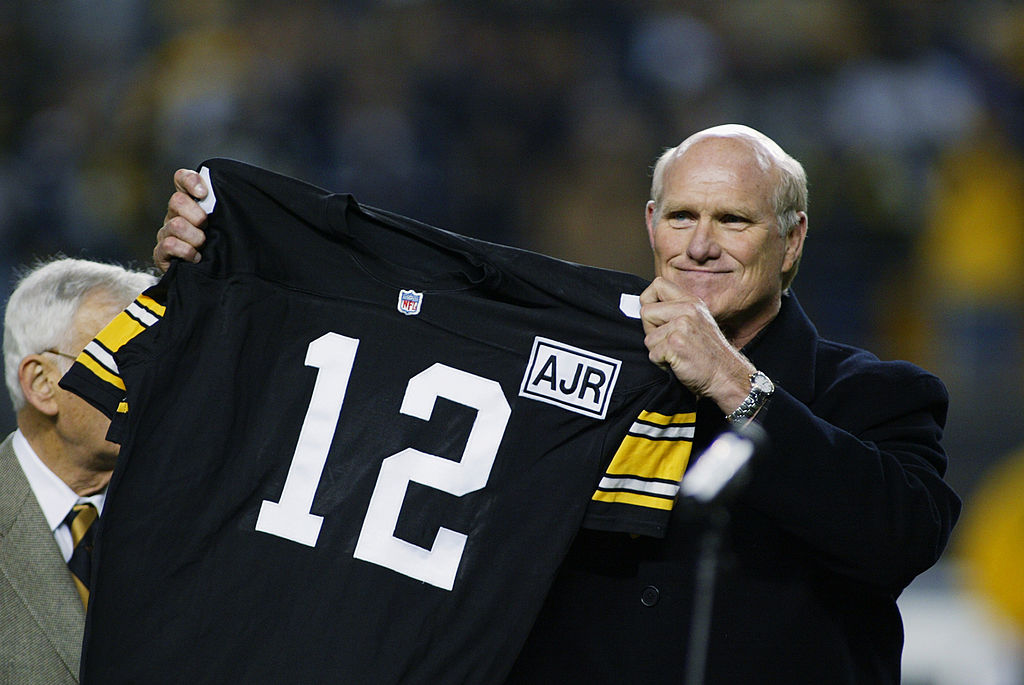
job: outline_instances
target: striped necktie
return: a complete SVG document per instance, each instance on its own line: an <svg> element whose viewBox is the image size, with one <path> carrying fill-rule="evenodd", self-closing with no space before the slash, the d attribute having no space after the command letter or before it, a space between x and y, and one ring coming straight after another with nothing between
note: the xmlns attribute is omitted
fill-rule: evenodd
<svg viewBox="0 0 1024 685"><path fill-rule="evenodd" d="M68 526L71 532L73 544L73 552L71 558L67 562L84 607L88 605L90 582L91 556L93 545L93 532L92 525L98 515L96 507L90 503L82 503L74 506L64 521Z"/></svg>

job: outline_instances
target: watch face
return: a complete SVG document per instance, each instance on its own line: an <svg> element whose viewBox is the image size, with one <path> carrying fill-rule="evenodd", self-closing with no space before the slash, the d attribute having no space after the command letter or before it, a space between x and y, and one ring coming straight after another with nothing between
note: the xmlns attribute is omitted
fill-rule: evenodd
<svg viewBox="0 0 1024 685"><path fill-rule="evenodd" d="M772 393L774 390L774 386L771 380L762 372L756 372L751 378L752 385L758 390L765 393Z"/></svg>

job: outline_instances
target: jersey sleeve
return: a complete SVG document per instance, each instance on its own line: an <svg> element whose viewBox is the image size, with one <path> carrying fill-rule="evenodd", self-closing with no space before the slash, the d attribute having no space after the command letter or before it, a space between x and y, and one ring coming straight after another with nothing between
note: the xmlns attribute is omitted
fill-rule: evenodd
<svg viewBox="0 0 1024 685"><path fill-rule="evenodd" d="M165 313L165 287L160 282L141 294L105 327L97 335L81 352L72 366L60 381L60 386L78 395L112 419L118 414L126 413L127 407L125 400L126 388L115 359L116 353L149 330L162 319Z"/></svg>
<svg viewBox="0 0 1024 685"><path fill-rule="evenodd" d="M672 380L652 397L638 414L619 443L588 505L583 526L590 529L661 537L665 534L670 516L676 502L680 481L691 457L696 422L695 399L679 391L681 387Z"/></svg>

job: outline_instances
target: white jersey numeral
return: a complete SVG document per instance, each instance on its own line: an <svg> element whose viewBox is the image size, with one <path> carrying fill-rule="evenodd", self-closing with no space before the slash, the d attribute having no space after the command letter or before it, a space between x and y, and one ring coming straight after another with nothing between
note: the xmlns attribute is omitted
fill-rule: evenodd
<svg viewBox="0 0 1024 685"><path fill-rule="evenodd" d="M408 448L384 459L354 553L355 558L373 562L435 586L451 591L467 539L467 535L440 527L431 549L425 549L393 536L409 482L413 481L458 497L483 488L486 484L511 412L509 405L498 383L442 364L435 364L412 378L408 384L401 409L402 413L429 421L437 398L441 397L478 410L460 461L455 461Z"/></svg>
<svg viewBox="0 0 1024 685"><path fill-rule="evenodd" d="M322 474L337 425L359 342L359 340L334 333L328 333L308 344L305 365L318 369L316 380L279 502L263 501L255 527L257 531L266 532L310 546L315 546L324 517L311 514L312 502Z"/></svg>
<svg viewBox="0 0 1024 685"><path fill-rule="evenodd" d="M430 420L437 398L441 397L477 410L461 459L457 461L407 448L383 460L355 548L354 557L388 568L413 578L447 590L452 590L468 536L440 526L430 550L396 537L394 533L410 481L460 497L481 489L486 485L512 410L498 382L441 364L435 364L409 380L400 412L426 421ZM314 547L324 518L311 514L313 500L337 425L359 341L330 332L309 344L305 365L319 368L312 396L279 502L263 501L255 529Z"/></svg>

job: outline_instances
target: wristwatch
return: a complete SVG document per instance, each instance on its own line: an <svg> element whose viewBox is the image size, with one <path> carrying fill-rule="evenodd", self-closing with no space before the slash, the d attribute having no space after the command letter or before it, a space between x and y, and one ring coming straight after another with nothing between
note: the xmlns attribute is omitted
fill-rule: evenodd
<svg viewBox="0 0 1024 685"><path fill-rule="evenodd" d="M775 389L774 384L762 371L757 371L749 377L751 387L749 393L736 410L725 417L730 423L745 423L754 417L767 403Z"/></svg>

